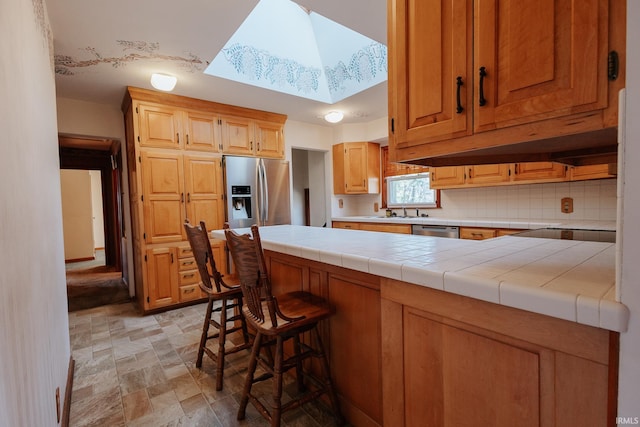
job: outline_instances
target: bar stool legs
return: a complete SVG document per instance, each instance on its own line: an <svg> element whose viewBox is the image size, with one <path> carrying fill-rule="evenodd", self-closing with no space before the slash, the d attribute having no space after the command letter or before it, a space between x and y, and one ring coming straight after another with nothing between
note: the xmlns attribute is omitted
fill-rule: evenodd
<svg viewBox="0 0 640 427"><path fill-rule="evenodd" d="M279 335L274 338L275 352L272 364L260 358L261 349L265 346L264 336L259 333L255 338L237 417L238 420L244 420L248 403L251 402L262 415L270 421L271 427L280 427L282 414L286 411L299 407L327 392L337 425L344 425L344 420L340 412L338 398L329 373L329 367L320 336L316 328L312 328L313 337L316 341L316 350L307 347L303 350L304 344L300 343L299 333L289 337L284 337ZM304 378L314 378L303 372L302 365L303 360L310 357L319 358L323 381L314 380L316 387L310 392L304 383ZM295 368L296 372L296 381L297 391L304 394L282 405L283 385L283 379L286 371ZM270 378L273 380L270 410L255 396L251 393L253 384ZM294 340L294 355L286 360L284 352L284 342L290 338ZM258 364L267 372L256 379L255 374Z"/></svg>

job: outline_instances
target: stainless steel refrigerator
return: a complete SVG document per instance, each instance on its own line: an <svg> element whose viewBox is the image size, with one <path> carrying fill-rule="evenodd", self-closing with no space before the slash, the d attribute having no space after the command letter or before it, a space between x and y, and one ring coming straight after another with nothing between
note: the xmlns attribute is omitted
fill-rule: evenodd
<svg viewBox="0 0 640 427"><path fill-rule="evenodd" d="M284 160L231 156L224 156L223 161L225 189L226 217L231 228L249 227L254 224L261 226L270 225L291 224L289 173L289 162Z"/></svg>

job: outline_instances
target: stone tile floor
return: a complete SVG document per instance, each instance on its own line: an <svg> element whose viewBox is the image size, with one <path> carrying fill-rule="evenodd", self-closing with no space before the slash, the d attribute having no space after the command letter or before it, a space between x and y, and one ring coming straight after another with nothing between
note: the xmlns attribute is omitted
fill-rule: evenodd
<svg viewBox="0 0 640 427"><path fill-rule="evenodd" d="M153 315L142 316L131 302L103 306L69 313L70 338L75 367L70 417L70 426L225 426L268 426L267 422L249 403L245 421L236 421L236 415L249 353L245 351L227 356L223 391L215 391L215 364L206 355L201 369L196 368L195 364L206 304L200 304ZM284 415L282 426L329 426L334 424L333 418L321 404L309 403ZM268 394L270 390L270 381L254 385L261 393ZM213 340L208 345L215 351Z"/></svg>

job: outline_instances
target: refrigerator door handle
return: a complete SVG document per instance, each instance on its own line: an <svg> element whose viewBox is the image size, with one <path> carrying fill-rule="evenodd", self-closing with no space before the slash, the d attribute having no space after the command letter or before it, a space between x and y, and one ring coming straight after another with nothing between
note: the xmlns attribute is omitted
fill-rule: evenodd
<svg viewBox="0 0 640 427"><path fill-rule="evenodd" d="M260 161L261 160L257 159L256 164L256 175L255 173L256 181L256 191L257 207L256 212L257 210L257 220L256 222L258 226L262 226L263 210L262 190L261 167Z"/></svg>
<svg viewBox="0 0 640 427"><path fill-rule="evenodd" d="M263 225L267 225L269 221L269 181L267 178L267 169L264 164L264 160L260 159L260 163L262 166L262 197L264 214L263 215Z"/></svg>

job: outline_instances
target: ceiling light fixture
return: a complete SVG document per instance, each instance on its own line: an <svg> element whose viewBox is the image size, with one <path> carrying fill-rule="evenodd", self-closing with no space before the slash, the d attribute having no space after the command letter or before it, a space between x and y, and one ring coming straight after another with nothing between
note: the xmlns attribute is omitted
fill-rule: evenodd
<svg viewBox="0 0 640 427"><path fill-rule="evenodd" d="M154 73L151 77L151 85L155 88L159 90L166 91L172 91L177 83L177 78L174 76L158 73Z"/></svg>
<svg viewBox="0 0 640 427"><path fill-rule="evenodd" d="M332 123L337 123L341 121L344 117L343 113L339 111L332 111L326 114L325 114L324 118L327 122Z"/></svg>

